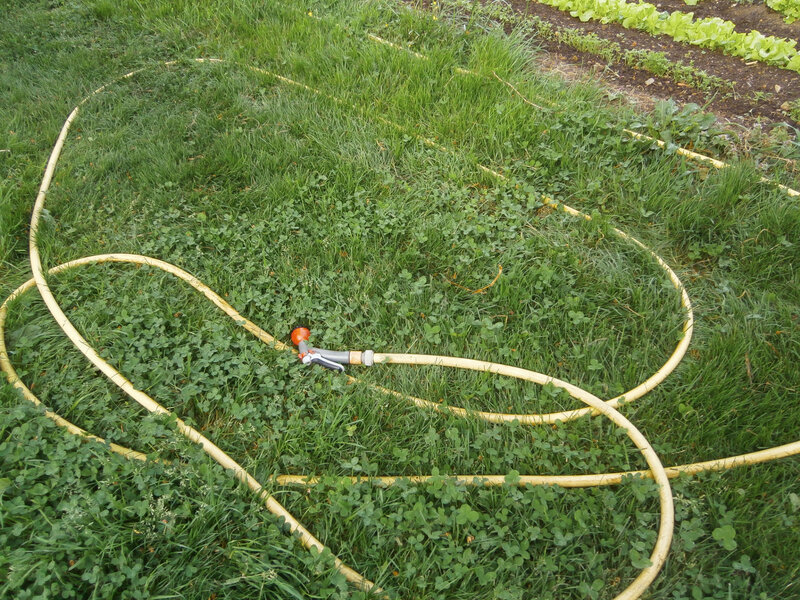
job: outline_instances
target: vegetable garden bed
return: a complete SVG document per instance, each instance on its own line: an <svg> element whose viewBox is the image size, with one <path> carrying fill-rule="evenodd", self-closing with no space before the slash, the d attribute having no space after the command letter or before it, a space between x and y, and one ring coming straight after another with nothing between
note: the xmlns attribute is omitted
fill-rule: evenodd
<svg viewBox="0 0 800 600"><path fill-rule="evenodd" d="M654 4L662 22L692 12L695 23L702 22L704 27L716 48L705 47L681 41L682 29L674 38L667 35L653 35L635 27L634 19L621 14L616 18L608 15L607 3L593 2L607 11L601 22L601 10L562 10L548 4L571 5L565 2L518 0L500 3L484 0L480 4L459 1L431 4L434 10L446 10L451 6L491 16L504 22L507 30L518 29L530 34L533 41L561 60L590 67L595 73L603 72L603 76L612 86L645 94L656 99L673 98L682 103L693 102L705 106L722 116L744 120L763 119L772 122L787 122L796 126L800 117L800 74L795 70L800 59L794 47L800 35L800 21L787 23L783 14L762 4L737 4L729 0L701 0L696 6L687 6L683 0L663 0ZM727 53L749 33L748 43L761 38L750 31L757 31L766 38L761 56L744 58ZM783 49L783 54L776 54L775 43ZM592 3L574 2L578 6Z"/></svg>

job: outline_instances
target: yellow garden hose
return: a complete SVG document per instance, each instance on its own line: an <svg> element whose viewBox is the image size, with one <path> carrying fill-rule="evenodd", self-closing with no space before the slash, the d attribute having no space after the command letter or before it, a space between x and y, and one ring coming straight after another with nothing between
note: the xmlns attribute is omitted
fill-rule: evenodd
<svg viewBox="0 0 800 600"><path fill-rule="evenodd" d="M429 364L491 372L544 385L548 383L563 389L621 427L643 455L658 485L661 514L657 540L650 558L650 563L624 591L617 596L616 600L633 600L639 597L655 578L666 560L674 528L674 512L672 495L666 472L654 450L636 427L614 408L588 392L563 381L528 370L495 363L452 357L405 354L375 354L375 363ZM9 304L28 290L37 287L48 308L61 328L80 351L117 386L149 411L158 414L170 414L167 410L152 398L138 389L115 368L99 356L71 323L53 296L44 278L38 253L31 252L31 265L35 276L12 293L0 307L0 365L12 384L23 392L24 396L36 404L41 403L19 378L8 360L3 328ZM78 266L106 262L123 262L156 267L180 278L202 293L231 318L264 342L284 350L286 346L242 316L218 295L189 273L169 263L150 257L131 254L106 254L74 260L51 269L50 273L55 274ZM205 452L262 498L270 512L284 519L292 532L298 534L304 546L321 551L326 547L304 527L276 500L270 495L256 479L228 455L199 432L178 418L175 422L178 430L192 442L200 444ZM362 589L383 593L375 584L345 564L334 555L335 567L350 581ZM31 228L31 249L36 249L36 227L49 181L47 170L35 205ZM99 440L50 411L46 414L73 433ZM113 444L111 449L131 458L146 459L144 455Z"/></svg>
<svg viewBox="0 0 800 600"><path fill-rule="evenodd" d="M637 240L616 229L615 233L648 251L665 271L680 294L685 316L682 339L665 365L639 386L607 402L571 384L522 368L463 358L407 354L375 354L375 363L433 365L495 373L539 384L551 384L564 390L588 406L584 409L544 415L519 415L468 411L462 408L448 407L376 386L371 387L382 392L410 399L418 405L462 416L475 416L491 422L519 421L526 424L542 423L567 420L587 413L602 414L623 429L644 456L650 470L636 473L654 478L658 486L661 514L657 540L650 558L651 562L617 598L628 600L637 599L654 579L666 560L674 525L674 513L668 477L684 472L729 468L797 454L800 450L800 441L760 452L702 463L664 469L652 448L635 426L615 409L619 404L641 397L661 382L678 364L688 348L693 328L693 316L688 294L678 278L663 260ZM71 125L83 104L107 87L103 85L79 103L66 119L48 160L33 210L30 227L29 251L33 278L16 289L0 307L0 366L10 381L29 400L37 405L41 403L16 374L9 360L5 343L4 326L10 304L24 293L36 287L57 323L80 351L102 372L127 394L152 413L168 414L167 410L152 398L138 389L114 367L102 359L71 323L58 304L48 286L37 244L39 222L56 165ZM55 274L81 266L109 262L145 265L161 269L185 281L257 338L279 350L293 350L241 315L217 294L188 272L159 259L133 254L104 254L74 260L52 268L48 273ZM259 496L271 512L283 518L305 547L323 550L325 546L304 527L239 464L194 428L177 418L176 426L183 435L202 446L207 453ZM571 487L619 483L625 473L610 473L595 475L551 476L520 476L520 484L551 484ZM374 583L335 558L336 568L361 589L384 594ZM45 414L72 433L96 440L103 441L48 410ZM502 483L502 476L479 476L461 475L455 479L494 485ZM146 455L111 443L111 450L131 458L146 460ZM260 69L253 69L315 93L322 93L306 85ZM314 483L313 478L278 476L277 483ZM389 485L399 478L377 477L370 480ZM587 218L583 213L562 205L564 211ZM216 59L197 59L196 62L223 62ZM422 482L430 477L402 478ZM131 77L140 70L126 74L123 78Z"/></svg>

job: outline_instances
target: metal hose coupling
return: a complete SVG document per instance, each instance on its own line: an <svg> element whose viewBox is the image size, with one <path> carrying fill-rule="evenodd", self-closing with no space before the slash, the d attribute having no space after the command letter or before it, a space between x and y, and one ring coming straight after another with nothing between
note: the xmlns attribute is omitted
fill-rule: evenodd
<svg viewBox="0 0 800 600"><path fill-rule="evenodd" d="M309 347L310 330L306 327L301 326L293 329L291 333L292 342L298 347L298 356L304 365L316 364L328 369L341 372L345 370L344 365L348 364L370 366L374 365L374 354L373 350L359 351L338 351Z"/></svg>

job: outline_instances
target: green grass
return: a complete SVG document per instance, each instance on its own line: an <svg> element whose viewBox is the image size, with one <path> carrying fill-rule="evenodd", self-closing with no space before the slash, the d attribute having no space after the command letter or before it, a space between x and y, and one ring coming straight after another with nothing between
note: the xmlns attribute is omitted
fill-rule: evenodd
<svg viewBox="0 0 800 600"><path fill-rule="evenodd" d="M606 103L601 89L566 85L534 71L527 46L480 21L445 22L389 2L317 2L301 11L281 4L132 1L8 3L0 28L0 86L7 101L0 105L0 198L2 293L27 280L27 220L50 148L66 115L89 91L139 66L152 69L114 85L85 105L68 138L48 199L40 242L46 266L102 252L137 252L168 260L195 274L261 327L285 340L295 323L307 322L319 346L446 354L517 364L570 381L606 399L631 388L659 368L678 341L683 316L675 291L649 255L612 235L613 224L658 250L686 282L699 319L689 355L663 385L625 410L668 465L703 460L784 444L797 438L800 205L758 181L761 172L749 161L717 174L618 135L644 117ZM653 545L659 510L653 484L638 479L607 489L467 488L446 481L385 489L340 483L339 475L577 473L645 467L626 437L600 418L551 427L502 426L433 414L323 371L312 370L252 339L181 283L154 269L104 264L51 277L50 287L80 331L133 382L221 446L263 482L280 473L321 475L324 484L310 491L273 487L276 497L343 560L400 598L608 598L631 582ZM324 557L311 555L247 492L163 419L149 416L88 367L33 292L12 306L8 324L11 358L23 379L53 410L95 434L177 464L131 462L60 430L6 385L0 395L0 596L19 598L332 598L358 596ZM677 526L668 564L648 593L651 598L795 598L800 591L798 460L675 481ZM475 409L535 412L578 407L563 394L479 374L388 366L354 373L365 381ZM691 114L668 114L659 122L676 133L707 134ZM542 208L544 194L596 215L590 223ZM367 32L405 41L431 58L425 61L369 41ZM343 102L247 70L248 63L302 81ZM492 74L513 84L526 98L554 108L536 111ZM194 64L197 56L220 56L225 65ZM484 295L468 293L493 281L501 264L502 276ZM476 165L501 170L509 179L500 182ZM429 147L416 136L430 137L450 151ZM471 68L484 77L458 75L453 67ZM183 61L170 69L155 64L175 57Z"/></svg>

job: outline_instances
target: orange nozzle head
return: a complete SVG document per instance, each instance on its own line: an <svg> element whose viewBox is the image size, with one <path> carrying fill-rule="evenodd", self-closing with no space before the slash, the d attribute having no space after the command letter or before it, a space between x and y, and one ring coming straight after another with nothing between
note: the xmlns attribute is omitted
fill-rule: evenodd
<svg viewBox="0 0 800 600"><path fill-rule="evenodd" d="M300 342L308 340L310 336L310 330L305 327L298 327L293 329L291 333L291 338L292 342L296 345L300 345Z"/></svg>

